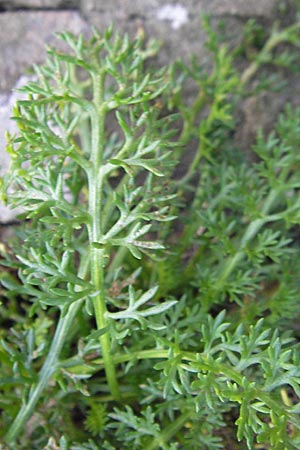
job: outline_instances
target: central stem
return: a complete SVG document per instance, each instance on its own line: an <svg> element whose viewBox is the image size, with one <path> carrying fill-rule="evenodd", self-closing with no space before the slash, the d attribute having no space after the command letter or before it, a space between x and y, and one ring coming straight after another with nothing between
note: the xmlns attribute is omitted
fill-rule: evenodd
<svg viewBox="0 0 300 450"><path fill-rule="evenodd" d="M96 294L93 298L94 310L98 330L107 328L108 324L105 316L107 311L105 298L104 279L105 253L105 249L93 247L93 243L102 241L103 235L103 191L104 175L100 170L102 165L103 159L106 110L106 105L104 101L104 92L105 74L100 70L93 78L94 99L93 97L94 109L91 115L91 139L90 170L88 175L89 191L89 210L91 221L88 230L89 234L91 261L91 277L95 290ZM120 400L120 392L117 380L114 362L112 358L111 350L110 333L107 331L100 336L100 342L108 385L111 393L116 400Z"/></svg>

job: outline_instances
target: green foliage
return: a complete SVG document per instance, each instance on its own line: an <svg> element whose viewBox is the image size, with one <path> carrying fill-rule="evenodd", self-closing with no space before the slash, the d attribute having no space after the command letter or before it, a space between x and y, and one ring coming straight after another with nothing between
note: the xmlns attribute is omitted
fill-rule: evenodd
<svg viewBox="0 0 300 450"><path fill-rule="evenodd" d="M18 134L7 137L7 147L12 163L2 182L2 198L12 206L22 208L21 223L9 245L2 246L1 365L1 412L3 449L91 450L102 449L254 449L298 449L300 444L299 398L300 388L298 311L299 273L298 240L300 212L299 176L300 108L287 107L268 137L259 128L251 164L233 139L237 106L243 98L264 89L260 81L252 85L264 63L296 68L289 55L298 50L299 25L273 31L268 39L261 26L249 21L241 48L230 52L204 19L213 65L204 68L194 56L188 65L178 61L168 68L158 69L150 58L156 51L155 42L145 46L142 35L133 40L108 30L102 35L95 31L89 42L65 32L59 36L70 48L69 54L50 49L47 65L35 68L36 78L21 90L28 96L14 107L13 119L18 124ZM246 54L251 61L241 74L234 59ZM193 83L197 94L192 102L186 100L185 85ZM188 151L190 157L179 172ZM292 46L282 51L280 43Z"/></svg>

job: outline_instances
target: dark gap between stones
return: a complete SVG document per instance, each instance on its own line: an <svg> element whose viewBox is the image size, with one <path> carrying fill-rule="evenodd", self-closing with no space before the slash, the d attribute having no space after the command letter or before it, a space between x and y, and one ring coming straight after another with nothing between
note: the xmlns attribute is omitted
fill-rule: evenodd
<svg viewBox="0 0 300 450"><path fill-rule="evenodd" d="M76 11L80 10L80 2L78 1L71 1L67 2L64 2L61 6L51 7L52 6L42 7L27 6L25 5L21 6L15 5L15 6L8 3L0 4L0 13L9 12L25 12L23 11L29 12L33 12L62 11L68 11L72 10Z"/></svg>

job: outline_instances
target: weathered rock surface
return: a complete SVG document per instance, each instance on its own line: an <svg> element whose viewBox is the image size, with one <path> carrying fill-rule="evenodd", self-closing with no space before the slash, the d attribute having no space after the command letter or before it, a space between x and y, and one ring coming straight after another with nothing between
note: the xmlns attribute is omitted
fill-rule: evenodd
<svg viewBox="0 0 300 450"><path fill-rule="evenodd" d="M273 18L277 10L278 2L271 0L234 0L236 1L228 0L212 0L206 3L205 8L209 13L221 16L232 16L245 18L256 17L260 17L269 19Z"/></svg>

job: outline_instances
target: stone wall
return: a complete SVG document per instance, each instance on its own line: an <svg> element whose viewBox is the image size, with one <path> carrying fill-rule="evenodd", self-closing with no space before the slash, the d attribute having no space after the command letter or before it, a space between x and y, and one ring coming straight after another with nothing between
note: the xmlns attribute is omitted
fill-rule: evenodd
<svg viewBox="0 0 300 450"><path fill-rule="evenodd" d="M163 63L195 53L199 59L206 58L204 46L205 36L199 17L201 13L206 13L217 19L224 19L230 32L230 39L236 43L240 39L243 26L249 18L254 17L269 28L277 17L286 22L293 19L296 0L285 1L281 0L180 0L176 1L168 0L17 0L0 0L0 159L2 170L6 169L8 161L4 151L5 146L4 133L6 129L13 130L13 124L9 119L11 108L17 97L14 88L26 82L28 68L34 64L43 62L46 54L45 46L56 44L55 31L68 30L77 33L88 34L92 24L101 30L113 22L116 28L135 34L138 28L144 28L146 35L160 39L165 43L159 58ZM253 117L261 110L260 119L262 124L268 123L266 102L270 106L269 99L253 99L241 112L245 117L244 130L239 139L248 139L247 134L251 134ZM284 103L290 98L295 101L300 98L295 93L296 80L291 79L291 93L287 91L280 101L276 101L271 107L279 111ZM14 214L1 206L0 211L0 223L10 222Z"/></svg>

